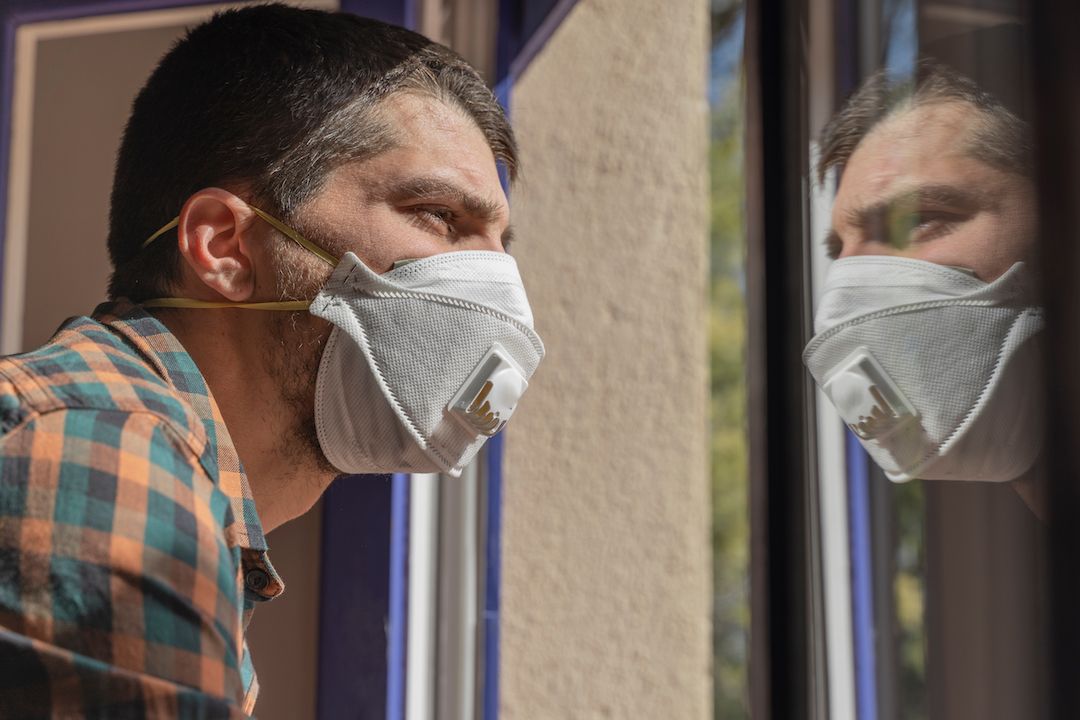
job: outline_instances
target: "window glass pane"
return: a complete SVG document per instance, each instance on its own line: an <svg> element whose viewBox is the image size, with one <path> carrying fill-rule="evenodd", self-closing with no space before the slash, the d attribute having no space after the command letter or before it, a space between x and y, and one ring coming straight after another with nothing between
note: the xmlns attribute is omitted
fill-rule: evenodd
<svg viewBox="0 0 1080 720"><path fill-rule="evenodd" d="M843 482L850 577L851 661L830 652L830 672L847 672L858 718L1038 718L1044 710L1042 518L1040 459L1042 405L1041 350L1042 316L1035 187L1032 174L1025 10L1020 0L857 0L807 5L816 33L808 45L832 51L828 68L807 66L812 169L811 246L814 270L815 328L803 358L820 391L818 470L822 487ZM836 708L843 687L831 683L831 705ZM814 107L831 106L816 125ZM824 553L841 552L826 542Z"/></svg>

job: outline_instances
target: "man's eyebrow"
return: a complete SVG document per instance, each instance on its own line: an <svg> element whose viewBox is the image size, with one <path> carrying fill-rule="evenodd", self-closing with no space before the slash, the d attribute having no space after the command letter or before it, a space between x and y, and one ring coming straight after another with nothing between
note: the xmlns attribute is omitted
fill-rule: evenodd
<svg viewBox="0 0 1080 720"><path fill-rule="evenodd" d="M960 188L952 185L930 184L902 190L885 199L864 207L852 208L845 213L845 218L849 223L861 227L866 227L878 222L894 207L904 205L916 206L926 204L945 206L961 210L974 210L984 208L990 205L990 201L986 193L978 190Z"/></svg>
<svg viewBox="0 0 1080 720"><path fill-rule="evenodd" d="M393 202L412 200L435 200L448 199L460 206L468 214L485 222L495 222L503 215L502 204L475 194L457 184L443 179L431 177L418 177L391 184L384 188L380 194L383 199Z"/></svg>

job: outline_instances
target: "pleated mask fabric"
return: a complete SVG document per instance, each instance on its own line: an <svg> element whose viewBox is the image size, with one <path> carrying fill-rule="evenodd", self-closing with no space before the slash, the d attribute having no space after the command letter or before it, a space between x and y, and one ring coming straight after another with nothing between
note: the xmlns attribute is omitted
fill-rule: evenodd
<svg viewBox="0 0 1080 720"><path fill-rule="evenodd" d="M891 480L930 479L1001 481L1016 479L1033 465L1041 447L1041 363L1039 333L1044 323L1029 266L1019 262L990 284L957 269L920 260L877 256L858 256L835 261L829 269L815 321L816 334L804 351L803 359L814 378L867 451Z"/></svg>

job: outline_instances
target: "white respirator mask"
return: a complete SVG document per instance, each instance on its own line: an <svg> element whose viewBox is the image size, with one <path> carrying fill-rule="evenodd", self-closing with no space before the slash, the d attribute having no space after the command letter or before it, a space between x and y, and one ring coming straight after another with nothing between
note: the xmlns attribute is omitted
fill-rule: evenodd
<svg viewBox="0 0 1080 720"><path fill-rule="evenodd" d="M814 379L874 461L895 481L919 479L1005 481L1019 477L1033 465L1041 449L1042 427L1040 331L1044 322L1029 267L1018 262L994 282L984 282L959 269L913 259L879 256L860 256L837 260L829 268L815 320L815 334L802 356Z"/></svg>
<svg viewBox="0 0 1080 720"><path fill-rule="evenodd" d="M444 472L456 477L488 438L504 427L544 354L543 344L533 329L533 319L516 264L511 256L489 251L451 252L416 260L380 275L369 269L353 253L347 253L309 309L335 326L323 352L316 383L315 418L319 442L329 462L344 472Z"/></svg>
<svg viewBox="0 0 1080 720"><path fill-rule="evenodd" d="M306 310L333 324L316 376L315 421L318 442L328 461L342 473L441 472L457 477L486 441L505 426L544 354L515 260L509 255L491 251L452 252L400 263L387 273L378 275L350 251L340 260L267 213L252 207L256 214L285 235L335 268L315 300L253 303L208 302L182 298L160 298L141 303L147 307L184 308L233 308L278 311ZM144 247L178 224L176 218L144 242Z"/></svg>

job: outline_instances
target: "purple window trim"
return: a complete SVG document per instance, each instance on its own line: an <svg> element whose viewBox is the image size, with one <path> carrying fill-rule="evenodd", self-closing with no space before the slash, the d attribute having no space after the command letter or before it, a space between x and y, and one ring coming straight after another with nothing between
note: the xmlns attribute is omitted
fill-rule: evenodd
<svg viewBox="0 0 1080 720"><path fill-rule="evenodd" d="M576 4L578 0L558 0L549 12L539 27L527 38L511 64L510 71L511 76L515 78L519 76L543 48Z"/></svg>
<svg viewBox="0 0 1080 720"><path fill-rule="evenodd" d="M409 475L394 473L392 480L389 589L389 608L387 624L387 685L386 720L404 720L406 707L407 627L408 605L408 562L410 494Z"/></svg>
<svg viewBox="0 0 1080 720"><path fill-rule="evenodd" d="M483 642L481 675L482 679L481 716L484 720L498 720L499 714L501 579L502 490L503 478L502 466L505 439L502 431L489 440L485 448L486 496L484 591L483 605L480 618ZM511 96L514 79L513 74L499 73L502 79L494 88L494 92L506 115L510 118ZM506 40L504 33L510 24L506 21L508 0L503 0L500 6L497 47L502 47ZM510 197L509 176L501 163L499 169L500 181L509 201Z"/></svg>
<svg viewBox="0 0 1080 720"><path fill-rule="evenodd" d="M503 481L502 464L504 445L504 433L498 433L486 445L487 493L487 529L485 545L486 553L483 608L481 617L483 637L483 666L481 670L483 678L482 717L486 720L497 720L499 713L500 610L501 606L501 571L502 489Z"/></svg>
<svg viewBox="0 0 1080 720"><path fill-rule="evenodd" d="M856 717L860 720L875 720L877 716L877 698L873 580L873 567L869 489L869 458L854 435L848 430L845 439L848 473L848 487L852 597L852 620L856 690Z"/></svg>
<svg viewBox="0 0 1080 720"><path fill-rule="evenodd" d="M501 0L497 46L496 86L501 85L506 78L517 79L540 52L576 4L578 0ZM551 6L541 22L534 27L526 27L527 8L534 4Z"/></svg>
<svg viewBox="0 0 1080 720"><path fill-rule="evenodd" d="M415 7L419 1L401 0L340 0L340 11L374 19L408 28L415 29Z"/></svg>
<svg viewBox="0 0 1080 720"><path fill-rule="evenodd" d="M392 550L403 545L399 539L407 533L408 486L398 476L370 475L337 478L324 495L323 506L317 654L316 718L328 719L345 717L379 718L388 715L394 704L392 668L404 662L395 648L402 649L403 614L394 609L404 605L402 576L405 561Z"/></svg>

